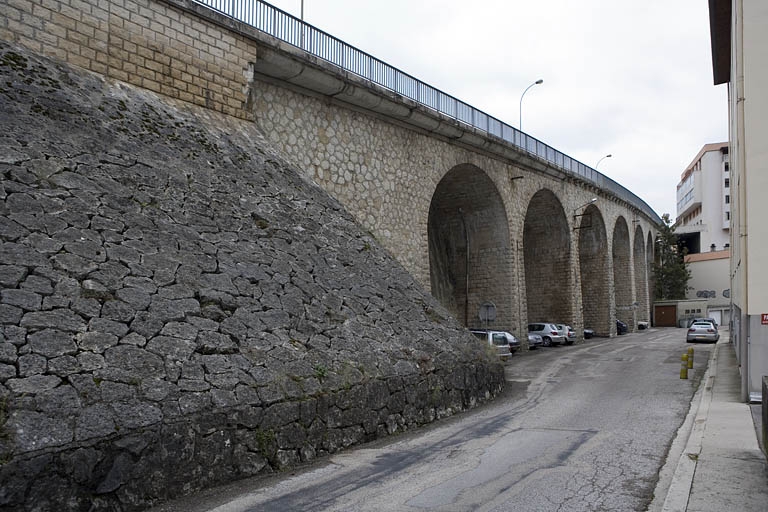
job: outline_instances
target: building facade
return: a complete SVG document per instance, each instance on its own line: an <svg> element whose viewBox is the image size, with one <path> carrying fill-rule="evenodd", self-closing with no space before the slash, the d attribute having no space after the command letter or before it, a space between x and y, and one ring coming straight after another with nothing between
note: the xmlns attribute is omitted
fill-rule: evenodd
<svg viewBox="0 0 768 512"><path fill-rule="evenodd" d="M677 189L677 216L675 231L686 246L690 254L727 249L730 245L729 225L730 221L730 186L729 147L727 142L705 145L682 174Z"/></svg>
<svg viewBox="0 0 768 512"><path fill-rule="evenodd" d="M735 344L742 371L742 398L751 401L760 401L762 376L768 375L768 270L765 265L768 248L768 201L764 200L768 187L768 146L764 143L768 135L768 69L765 65L765 56L768 51L768 4L762 0L709 0L710 24L714 78L714 84L728 84L729 120L731 262L730 267L731 282L732 324L731 337Z"/></svg>
<svg viewBox="0 0 768 512"><path fill-rule="evenodd" d="M720 325L728 326L730 318L730 174L728 142L705 144L682 174L677 189L677 216L675 231L688 253L685 259L692 276L686 295L687 300L705 301L704 311L690 312L689 318L704 316L714 318Z"/></svg>

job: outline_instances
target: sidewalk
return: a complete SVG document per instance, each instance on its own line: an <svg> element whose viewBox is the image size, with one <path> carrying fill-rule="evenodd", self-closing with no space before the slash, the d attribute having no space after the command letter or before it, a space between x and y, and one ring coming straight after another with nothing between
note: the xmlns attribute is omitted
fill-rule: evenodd
<svg viewBox="0 0 768 512"><path fill-rule="evenodd" d="M700 390L694 398L689 416L672 446L680 444L677 451L670 449L670 457L679 455L662 508L662 512L729 512L768 511L768 462L759 447L750 405L740 401L740 375L733 345L728 342L727 330L713 351Z"/></svg>

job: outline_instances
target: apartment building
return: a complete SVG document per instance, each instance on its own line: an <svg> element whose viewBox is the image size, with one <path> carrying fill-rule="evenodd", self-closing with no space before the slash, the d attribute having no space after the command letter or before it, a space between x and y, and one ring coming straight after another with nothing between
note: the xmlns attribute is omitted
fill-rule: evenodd
<svg viewBox="0 0 768 512"><path fill-rule="evenodd" d="M697 309L682 314L691 318L705 316L715 318L719 324L727 326L730 320L730 191L729 143L705 144L682 174L677 187L677 219L674 227L681 244L687 248L686 262L691 273L686 299L705 302L705 311Z"/></svg>
<svg viewBox="0 0 768 512"><path fill-rule="evenodd" d="M677 189L677 214L675 231L686 246L690 254L714 251L721 251L730 247L730 187L729 146L728 142L705 145L682 174Z"/></svg>
<svg viewBox="0 0 768 512"><path fill-rule="evenodd" d="M742 397L746 400L758 402L761 398L761 384L763 376L768 375L768 245L768 123L768 67L764 64L768 51L768 3L763 0L709 0L710 26L714 79L715 84L728 84L729 119L730 215L731 253L730 267L731 321L731 338L734 342L742 371Z"/></svg>

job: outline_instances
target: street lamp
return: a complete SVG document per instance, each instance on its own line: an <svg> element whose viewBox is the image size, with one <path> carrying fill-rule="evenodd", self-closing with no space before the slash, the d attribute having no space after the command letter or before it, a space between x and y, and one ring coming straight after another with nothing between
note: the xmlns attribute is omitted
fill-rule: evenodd
<svg viewBox="0 0 768 512"><path fill-rule="evenodd" d="M596 202L597 202L598 198L596 197L592 198L592 199L580 206L573 210L575 212L587 206Z"/></svg>
<svg viewBox="0 0 768 512"><path fill-rule="evenodd" d="M591 221L588 225L580 226L575 226L576 222L580 217L584 217L590 214L583 213L579 214L577 212L582 209L596 202L599 198L595 197L578 207L573 210L574 212L573 216L574 222L574 230L591 227Z"/></svg>
<svg viewBox="0 0 768 512"><path fill-rule="evenodd" d="M607 154L598 160L597 164L595 166L595 170L597 170L597 168L602 161L603 159L612 157L612 155L611 154Z"/></svg>
<svg viewBox="0 0 768 512"><path fill-rule="evenodd" d="M519 130L522 131L522 104L523 98L525 94L529 89L535 85L538 85L543 83L543 79L539 79L527 87L522 94L520 98L519 115Z"/></svg>

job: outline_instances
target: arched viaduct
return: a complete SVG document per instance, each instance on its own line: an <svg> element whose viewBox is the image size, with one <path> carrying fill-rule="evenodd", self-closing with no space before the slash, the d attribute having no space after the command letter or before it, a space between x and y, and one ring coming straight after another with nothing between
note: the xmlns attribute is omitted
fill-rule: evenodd
<svg viewBox="0 0 768 512"><path fill-rule="evenodd" d="M35 37L9 34L35 49L101 74L230 115L252 120L276 149L347 208L431 293L468 326L481 326L477 313L482 304L494 303L497 317L491 326L524 335L528 321L554 320L607 335L616 333L614 318L622 319L634 329L638 321L649 320L653 239L660 219L641 199L601 174L521 132L272 7L255 1L256 10L223 12L210 7L238 9L245 3L210 0L126 0L125 9L72 11L71 16L80 20L50 33L44 28L29 28Z"/></svg>
<svg viewBox="0 0 768 512"><path fill-rule="evenodd" d="M468 327L488 326L513 332L524 340L529 321L565 322L576 329L591 328L599 335L615 335L617 318L634 330L639 321L650 321L653 244L658 217L643 201L590 168L580 173L568 171L546 151L528 151L438 112L287 46L259 49L259 59L249 67L248 106L264 135L302 171L337 198L440 302ZM494 304L496 320L485 324L478 315L482 305ZM528 137L515 131L513 137Z"/></svg>

